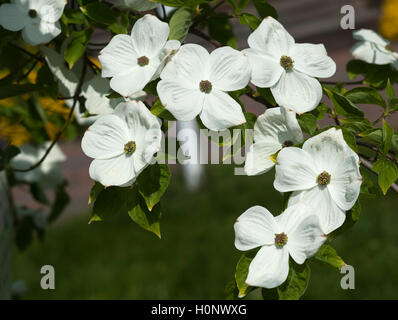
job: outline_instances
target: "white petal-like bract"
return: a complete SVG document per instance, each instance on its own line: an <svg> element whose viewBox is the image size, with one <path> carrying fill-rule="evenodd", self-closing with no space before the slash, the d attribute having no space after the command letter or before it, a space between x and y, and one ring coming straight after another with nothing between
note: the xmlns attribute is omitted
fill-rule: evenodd
<svg viewBox="0 0 398 320"><path fill-rule="evenodd" d="M345 212L353 207L359 195L362 179L359 169L359 157L347 144L340 129L331 128L309 139L303 144L303 148L286 148L280 151L277 158L276 171L274 186L279 192L287 192L294 191L289 200L289 205L301 202L313 205L317 211L323 231L328 234L342 225L345 219Z"/></svg>
<svg viewBox="0 0 398 320"><path fill-rule="evenodd" d="M266 17L256 30L249 36L248 40L249 48L243 51L249 59L252 72L251 78L251 82L257 86L263 88L271 88L272 93L279 106L294 110L297 113L302 113L310 111L317 107L322 97L322 89L320 83L315 77L325 78L330 77L336 72L336 63L328 56L323 44L296 44L292 37L277 20L271 17Z"/></svg>
<svg viewBox="0 0 398 320"><path fill-rule="evenodd" d="M320 227L319 220L313 208L304 204L298 204L289 207L280 215L275 217L266 209L260 206L250 208L240 216L234 226L235 232L235 245L238 250L247 251L260 246L260 249L250 264L248 275L246 281L247 285L268 288L273 288L282 284L287 278L289 271L289 256L291 256L296 263L301 264L308 258L314 255L326 239L326 237Z"/></svg>
<svg viewBox="0 0 398 320"><path fill-rule="evenodd" d="M67 2L66 0L43 0L41 1L29 0L23 1L13 1L10 3L1 4L0 9L0 25L7 30L16 31L22 30L22 38L28 43L32 45L38 45L42 43L46 43L58 36L61 32L61 28L58 21L61 17L65 6Z"/></svg>
<svg viewBox="0 0 398 320"><path fill-rule="evenodd" d="M382 37L378 34L372 30L368 29L361 29L353 32L353 38L360 41L355 44L351 50L351 54L357 59L367 62L367 63L380 65L389 64L393 64L398 63L398 54L392 51L389 47L390 42Z"/></svg>
<svg viewBox="0 0 398 320"><path fill-rule="evenodd" d="M259 116L254 126L254 143L251 147L246 157L245 166L245 173L249 175L255 175L264 173L271 169L274 165L274 161L270 157L283 148L291 146L302 141L303 138L301 130L296 118L296 114L292 111L284 108L272 108L267 110L264 114Z"/></svg>
<svg viewBox="0 0 398 320"><path fill-rule="evenodd" d="M146 14L135 23L130 36L126 35L117 35L111 39L110 43L101 51L99 58L102 68L102 77L112 77L110 84L111 88L123 96L128 97L140 91L151 81L158 77L162 68L170 57L179 47L180 43L175 40L166 41L169 35L169 27L167 23L161 21L156 17L150 14Z"/></svg>
<svg viewBox="0 0 398 320"><path fill-rule="evenodd" d="M250 66L246 55L229 47L222 47L215 50L210 54L202 46L194 44L183 45L163 70L160 76L161 80L157 86L159 97L164 107L172 113L177 120L184 121L192 120L198 115L205 126L214 131L221 131L246 122L243 112L238 102L233 99L227 92L242 89L248 84L250 76Z"/></svg>
<svg viewBox="0 0 398 320"><path fill-rule="evenodd" d="M86 132L82 140L82 149L85 154L94 159L90 166L90 177L99 182L105 186L123 186L130 185L134 182L136 178L152 161L156 152L160 151L161 143L161 123L146 107L141 101L127 101L119 104L116 108L113 114L105 115L101 116Z"/></svg>

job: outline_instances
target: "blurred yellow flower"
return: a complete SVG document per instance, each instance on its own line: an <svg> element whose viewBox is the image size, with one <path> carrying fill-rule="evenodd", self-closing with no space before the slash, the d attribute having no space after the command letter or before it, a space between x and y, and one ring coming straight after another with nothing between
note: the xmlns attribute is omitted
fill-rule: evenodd
<svg viewBox="0 0 398 320"><path fill-rule="evenodd" d="M380 30L383 36L389 39L398 39L398 0L384 0L382 8L382 14L380 18Z"/></svg>

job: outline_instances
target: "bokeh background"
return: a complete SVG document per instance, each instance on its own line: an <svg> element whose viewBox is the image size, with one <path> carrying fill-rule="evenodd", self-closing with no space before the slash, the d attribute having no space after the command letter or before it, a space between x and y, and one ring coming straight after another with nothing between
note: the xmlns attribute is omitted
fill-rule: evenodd
<svg viewBox="0 0 398 320"><path fill-rule="evenodd" d="M274 171L255 177L235 176L233 165L205 165L200 186L195 191L187 188L180 166L172 166L172 176L171 184L163 199L162 240L142 230L131 221L128 216L117 216L105 222L88 224L90 209L87 202L92 182L88 175L89 159L82 154L78 139L74 142L62 142L61 147L69 159L62 166L63 173L69 182L68 190L72 201L60 220L47 231L43 242L35 241L33 245L23 252L15 248L13 266L15 286L22 299L223 299L225 284L233 278L236 263L240 255L234 247L233 223L240 214L253 205L262 205L277 215L282 210L282 197L272 186ZM355 266L356 277L355 290L342 290L340 286L341 273L327 266L311 263L312 275L305 299L398 299L398 196L390 191L387 197L361 198L362 209L361 218L354 228L331 243L346 263ZM340 25L340 10L343 5L352 4L356 12L356 28L370 28L380 32L392 41L398 37L398 0L363 0L359 1L337 0L269 0L278 11L280 21L298 42L324 43L330 56L336 61L338 68L333 80L347 80L345 65L351 58L349 50L353 44L352 30L341 30ZM44 291L40 287L40 267L46 264L53 265L56 273L56 289ZM235 24L234 29L238 38L239 50L247 47L246 39L250 32L248 28ZM13 191L16 203L34 204L27 189L20 188ZM364 109L371 121L380 116L376 107L367 105ZM264 107L246 100L249 111L259 114L264 113ZM396 116L390 119L390 124L397 130L398 120ZM192 36L189 40L208 46ZM398 43L393 41L392 46L397 51ZM255 9L251 6L249 11L254 13ZM258 298L255 292L250 298Z"/></svg>

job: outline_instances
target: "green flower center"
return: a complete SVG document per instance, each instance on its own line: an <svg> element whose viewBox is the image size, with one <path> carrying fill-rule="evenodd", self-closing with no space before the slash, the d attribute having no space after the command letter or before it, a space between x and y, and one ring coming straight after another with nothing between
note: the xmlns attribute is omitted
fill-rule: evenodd
<svg viewBox="0 0 398 320"><path fill-rule="evenodd" d="M275 246L279 248L281 248L285 245L287 244L288 239L287 235L283 232L279 234L275 234Z"/></svg>
<svg viewBox="0 0 398 320"><path fill-rule="evenodd" d="M204 80L202 81L201 81L199 85L200 91L205 93L208 94L212 91L212 86L211 82L207 81L209 80Z"/></svg>
<svg viewBox="0 0 398 320"><path fill-rule="evenodd" d="M293 67L294 62L291 57L283 55L280 59L280 65L287 71L292 69Z"/></svg>
<svg viewBox="0 0 398 320"><path fill-rule="evenodd" d="M322 186L325 186L329 184L331 179L331 175L328 172L324 171L318 175L317 180L318 184Z"/></svg>
<svg viewBox="0 0 398 320"><path fill-rule="evenodd" d="M136 148L136 144L135 141L130 141L124 145L124 153L127 155L131 155L135 152Z"/></svg>
<svg viewBox="0 0 398 320"><path fill-rule="evenodd" d="M37 15L37 11L33 9L30 9L28 13L28 14L31 18L35 18Z"/></svg>
<svg viewBox="0 0 398 320"><path fill-rule="evenodd" d="M148 65L149 63L149 58L145 56L143 56L137 59L137 61L138 65L142 67Z"/></svg>
<svg viewBox="0 0 398 320"><path fill-rule="evenodd" d="M292 141L288 140L286 141L282 144L282 147L289 147L294 145L294 143Z"/></svg>
<svg viewBox="0 0 398 320"><path fill-rule="evenodd" d="M385 49L389 51L393 51L392 47L390 45L386 45L385 48Z"/></svg>

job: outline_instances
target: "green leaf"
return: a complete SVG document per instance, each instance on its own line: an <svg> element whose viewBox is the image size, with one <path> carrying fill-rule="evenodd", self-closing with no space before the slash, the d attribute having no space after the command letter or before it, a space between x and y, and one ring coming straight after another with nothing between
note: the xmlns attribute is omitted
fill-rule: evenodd
<svg viewBox="0 0 398 320"><path fill-rule="evenodd" d="M11 97L18 96L27 93L43 90L43 87L35 84L8 84L0 87L0 99L5 99Z"/></svg>
<svg viewBox="0 0 398 320"><path fill-rule="evenodd" d="M131 187L116 187L114 186L106 188L100 192L96 199L94 203L91 221L97 221L106 219L121 212L126 211L126 206L127 202L131 197L132 191Z"/></svg>
<svg viewBox="0 0 398 320"><path fill-rule="evenodd" d="M262 296L263 300L278 300L279 296L278 297L278 292L277 288L269 289L263 288L262 291Z"/></svg>
<svg viewBox="0 0 398 320"><path fill-rule="evenodd" d="M373 129L367 130L358 134L358 135L366 140L370 141L377 144L381 144L382 142L383 134L382 129L376 128L377 129Z"/></svg>
<svg viewBox="0 0 398 320"><path fill-rule="evenodd" d="M151 110L150 110L154 115L163 119L171 121L175 121L176 120L172 114L163 106L159 98L153 104Z"/></svg>
<svg viewBox="0 0 398 320"><path fill-rule="evenodd" d="M109 25L117 22L117 13L108 5L103 2L91 2L84 6L81 6L80 9L83 13L84 14L96 22L107 25Z"/></svg>
<svg viewBox="0 0 398 320"><path fill-rule="evenodd" d="M91 189L89 197L88 204L90 204L94 202L97 198L100 193L104 190L104 186L100 183L96 181Z"/></svg>
<svg viewBox="0 0 398 320"><path fill-rule="evenodd" d="M191 8L183 7L177 10L172 16L169 23L170 29L169 40L177 40L183 43L188 33L192 20L195 11Z"/></svg>
<svg viewBox="0 0 398 320"><path fill-rule="evenodd" d="M51 223L55 221L70 202L70 198L66 190L67 183L65 181L65 183L58 185L56 191L55 196L55 200L52 206L50 214L48 218L48 222Z"/></svg>
<svg viewBox="0 0 398 320"><path fill-rule="evenodd" d="M266 18L266 17L270 16L276 19L278 18L278 16L277 12L274 7L269 4L267 0L253 0L255 6L259 14L262 18Z"/></svg>
<svg viewBox="0 0 398 320"><path fill-rule="evenodd" d="M340 270L345 264L345 263L342 259L337 253L336 251L331 245L327 244L323 244L318 251L314 257L315 259L331 266Z"/></svg>
<svg viewBox="0 0 398 320"><path fill-rule="evenodd" d="M347 128L341 127L343 135L345 141L351 149L355 152L357 152L357 147L355 135L349 130Z"/></svg>
<svg viewBox="0 0 398 320"><path fill-rule="evenodd" d="M237 49L237 44L236 40L230 20L229 15L225 13L218 13L213 15L209 17L208 26L209 36L221 43L221 45L228 46Z"/></svg>
<svg viewBox="0 0 398 320"><path fill-rule="evenodd" d="M147 93L156 96L158 95L157 90L157 85L160 80L161 79L157 79L150 82L145 86L143 90Z"/></svg>
<svg viewBox="0 0 398 320"><path fill-rule="evenodd" d="M92 29L84 29L86 30L77 31L73 31L71 35L71 41L68 43L64 53L64 56L65 60L68 64L70 69L72 68L74 64L84 53L88 42L92 33Z"/></svg>
<svg viewBox="0 0 398 320"><path fill-rule="evenodd" d="M234 300L238 299L238 292L235 279L231 279L226 285L224 292L226 301L227 300Z"/></svg>
<svg viewBox="0 0 398 320"><path fill-rule="evenodd" d="M386 93L388 104L390 105L394 98L396 98L395 91L391 84L390 79L388 79L386 87Z"/></svg>
<svg viewBox="0 0 398 320"><path fill-rule="evenodd" d="M353 103L356 104L375 104L380 106L384 108L386 108L386 104L384 100L378 91L372 88L368 87L358 87L344 93L346 94L343 95Z"/></svg>
<svg viewBox="0 0 398 320"><path fill-rule="evenodd" d="M277 105L275 100L270 89L268 88L262 88L256 87L256 90L258 94L269 102L272 106L276 106Z"/></svg>
<svg viewBox="0 0 398 320"><path fill-rule="evenodd" d="M361 174L363 181L361 185L360 194L370 198L375 198L378 190L373 180L373 176L369 176L371 175L366 171L362 170L364 171L361 171Z"/></svg>
<svg viewBox="0 0 398 320"><path fill-rule="evenodd" d="M330 113L331 111L330 107L327 105L323 103L319 103L321 104L315 109L310 112L310 113L316 117L318 121L323 119L326 113Z"/></svg>
<svg viewBox="0 0 398 320"><path fill-rule="evenodd" d="M332 102L334 106L335 112L340 115L347 116L351 116L349 115L363 117L364 115L363 111L362 111L355 106L349 99L339 93L328 88L324 87L324 90L327 95Z"/></svg>
<svg viewBox="0 0 398 320"><path fill-rule="evenodd" d="M350 117L352 116L345 118L340 118L339 120L344 126L344 128L348 129L354 132L362 132L373 129L373 126L367 118L357 117Z"/></svg>
<svg viewBox="0 0 398 320"><path fill-rule="evenodd" d="M139 176L137 180L139 192L144 198L148 208L150 212L159 201L166 190L169 184L171 176L171 173L167 164L157 164L157 163L147 167Z"/></svg>
<svg viewBox="0 0 398 320"><path fill-rule="evenodd" d="M137 190L133 190L133 193L129 196L131 197L128 203L128 213L131 219L141 227L146 230L151 232L161 238L160 228L160 224L161 212L159 202L150 212L147 208L145 201Z"/></svg>
<svg viewBox="0 0 398 320"><path fill-rule="evenodd" d="M397 111L398 111L398 98L394 98L390 101L389 102L389 110L394 112Z"/></svg>
<svg viewBox="0 0 398 320"><path fill-rule="evenodd" d="M31 194L35 200L42 204L48 205L49 203L49 201L44 191L38 183L33 183L31 184L30 185L30 192Z"/></svg>
<svg viewBox="0 0 398 320"><path fill-rule="evenodd" d="M85 24L88 22L87 21L83 13L74 9L69 8L65 8L63 14L62 18L62 22L66 25L71 24Z"/></svg>
<svg viewBox="0 0 398 320"><path fill-rule="evenodd" d="M305 132L311 135L312 135L315 133L317 126L318 122L316 117L310 113L303 113L297 117L298 122L303 132Z"/></svg>
<svg viewBox="0 0 398 320"><path fill-rule="evenodd" d="M381 65L369 64L363 61L357 60L351 60L347 65L347 71L350 78L352 79L359 75L364 75L363 83L368 84L379 89L385 88L387 84L387 79L397 79L398 73L394 68L389 65Z"/></svg>
<svg viewBox="0 0 398 320"><path fill-rule="evenodd" d="M310 268L307 262L305 262L301 265L298 264L291 260L290 259L290 264L289 273L286 281L282 285L277 288L280 301L281 300L298 300L305 292L307 288L309 282L311 271L310 273Z"/></svg>
<svg viewBox="0 0 398 320"><path fill-rule="evenodd" d="M378 182L381 189L384 195L385 195L390 187L398 178L398 169L395 163L393 162L389 159L385 157L382 157L375 162L372 167L372 170L378 173Z"/></svg>
<svg viewBox="0 0 398 320"><path fill-rule="evenodd" d="M390 125L383 119L383 129L381 150L383 154L387 154L389 151L391 147L392 139L394 132L394 131Z"/></svg>
<svg viewBox="0 0 398 320"><path fill-rule="evenodd" d="M239 260L237 265L236 268L235 279L237 286L239 292L238 297L241 298L245 297L248 292L248 286L246 283L246 278L247 280L249 266L253 258L245 254L243 254Z"/></svg>
<svg viewBox="0 0 398 320"><path fill-rule="evenodd" d="M241 11L242 12L243 9L245 9L250 1L251 0L240 0L238 5L237 6L237 10L235 11L238 15Z"/></svg>
<svg viewBox="0 0 398 320"><path fill-rule="evenodd" d="M248 13L242 13L239 17L239 23L243 25L247 25L249 26L251 30L255 30L260 25L261 21L260 19L252 14Z"/></svg>

